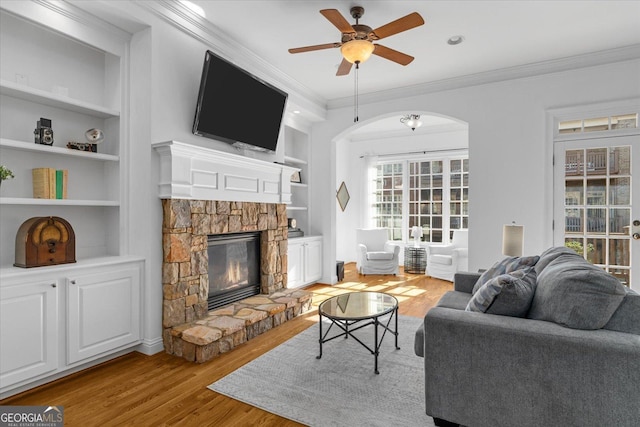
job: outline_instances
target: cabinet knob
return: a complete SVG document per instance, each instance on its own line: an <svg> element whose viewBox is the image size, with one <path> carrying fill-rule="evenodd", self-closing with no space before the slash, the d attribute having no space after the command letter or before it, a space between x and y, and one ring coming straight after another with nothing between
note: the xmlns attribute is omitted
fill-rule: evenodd
<svg viewBox="0 0 640 427"><path fill-rule="evenodd" d="M76 284L76 280L72 280L71 279L70 284L75 285Z"/></svg>
<svg viewBox="0 0 640 427"><path fill-rule="evenodd" d="M51 286L52 288L56 288L57 287L56 283L52 283Z"/></svg>

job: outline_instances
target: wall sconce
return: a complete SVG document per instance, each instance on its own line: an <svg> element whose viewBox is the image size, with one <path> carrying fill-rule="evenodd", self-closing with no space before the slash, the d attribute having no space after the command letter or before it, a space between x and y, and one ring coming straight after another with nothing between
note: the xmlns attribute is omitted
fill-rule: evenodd
<svg viewBox="0 0 640 427"><path fill-rule="evenodd" d="M503 234L502 251L503 255L520 257L523 253L523 249L524 241L523 237L524 231L524 226L520 225L516 225L514 221L512 224L504 225L503 228Z"/></svg>
<svg viewBox="0 0 640 427"><path fill-rule="evenodd" d="M414 131L418 127L422 126L422 122L420 119L420 115L412 114L411 114L401 117L400 121L404 124L409 127Z"/></svg>

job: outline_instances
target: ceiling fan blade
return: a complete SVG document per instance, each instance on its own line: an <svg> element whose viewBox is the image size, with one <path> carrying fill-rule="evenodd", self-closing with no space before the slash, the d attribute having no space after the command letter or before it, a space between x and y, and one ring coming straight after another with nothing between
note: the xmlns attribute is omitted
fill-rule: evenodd
<svg viewBox="0 0 640 427"><path fill-rule="evenodd" d="M382 39L401 32L417 27L424 24L424 21L420 14L414 12L412 13L373 30L374 39Z"/></svg>
<svg viewBox="0 0 640 427"><path fill-rule="evenodd" d="M340 76L347 75L349 74L353 64L343 58L343 59L337 70L336 76Z"/></svg>
<svg viewBox="0 0 640 427"><path fill-rule="evenodd" d="M412 62L415 58L411 56L398 51L376 43L373 53L374 54L402 65L405 66Z"/></svg>
<svg viewBox="0 0 640 427"><path fill-rule="evenodd" d="M336 27L343 33L355 33L355 31L351 25L338 10L334 9L324 9L319 12Z"/></svg>
<svg viewBox="0 0 640 427"><path fill-rule="evenodd" d="M341 43L335 42L331 43L316 45L301 47L288 49L289 53L299 53L319 50L332 48L336 48L341 46Z"/></svg>

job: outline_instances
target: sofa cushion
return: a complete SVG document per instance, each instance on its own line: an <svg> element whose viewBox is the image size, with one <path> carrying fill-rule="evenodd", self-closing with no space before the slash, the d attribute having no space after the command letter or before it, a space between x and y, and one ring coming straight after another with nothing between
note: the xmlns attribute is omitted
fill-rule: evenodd
<svg viewBox="0 0 640 427"><path fill-rule="evenodd" d="M472 293L475 294L481 286L485 284L488 281L502 274L506 274L518 270L533 266L537 263L540 257L538 256L529 256L525 257L508 257L495 263L491 268L483 272L474 286Z"/></svg>
<svg viewBox="0 0 640 427"><path fill-rule="evenodd" d="M603 329L607 329L622 332L630 333L640 335L640 294L630 289L625 287L626 294L617 310L614 313Z"/></svg>
<svg viewBox="0 0 640 427"><path fill-rule="evenodd" d="M470 300L472 295L468 293L464 292L454 291L449 291L444 294L437 303L436 306L439 307L450 308L460 310L465 310L466 307Z"/></svg>
<svg viewBox="0 0 640 427"><path fill-rule="evenodd" d="M484 312L492 314L519 317L525 317L530 307L534 294L536 286L536 271L532 266L524 269L514 271L510 273L500 275L486 282L473 296L466 307L466 311Z"/></svg>
<svg viewBox="0 0 640 427"><path fill-rule="evenodd" d="M367 259L370 260L392 260L394 256L394 252L374 251L372 252L367 252Z"/></svg>
<svg viewBox="0 0 640 427"><path fill-rule="evenodd" d="M528 316L533 319L551 321L571 328L588 330L599 329L605 326L622 301L626 293L623 285L613 276L598 267L591 264L575 253L571 254L566 253L557 257L544 268L538 277L536 290Z"/></svg>

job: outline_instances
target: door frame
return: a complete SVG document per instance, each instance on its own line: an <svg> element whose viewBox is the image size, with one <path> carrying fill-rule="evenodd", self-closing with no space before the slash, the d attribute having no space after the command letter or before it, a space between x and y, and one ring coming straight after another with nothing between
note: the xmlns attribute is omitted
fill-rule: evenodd
<svg viewBox="0 0 640 427"><path fill-rule="evenodd" d="M544 220L545 224L547 247L559 244L555 241L554 216L556 209L556 201L554 197L555 185L564 185L564 181L560 183L556 180L554 161L563 162L563 159L554 159L555 144L559 142L570 141L600 139L623 136L640 136L640 127L628 129L623 129L573 134L559 134L558 127L560 122L570 120L576 120L594 117L602 117L635 112L640 113L640 98L631 98L603 103L589 104L548 109L546 113L546 119L547 143L545 149L546 164L545 173L545 184L546 192L545 203L547 207ZM640 149L632 150L632 156L640 157ZM632 174L640 175L640 171L632 170ZM633 289L637 290L639 286L636 282ZM563 224L555 224L559 228ZM640 209L636 207L636 212Z"/></svg>

